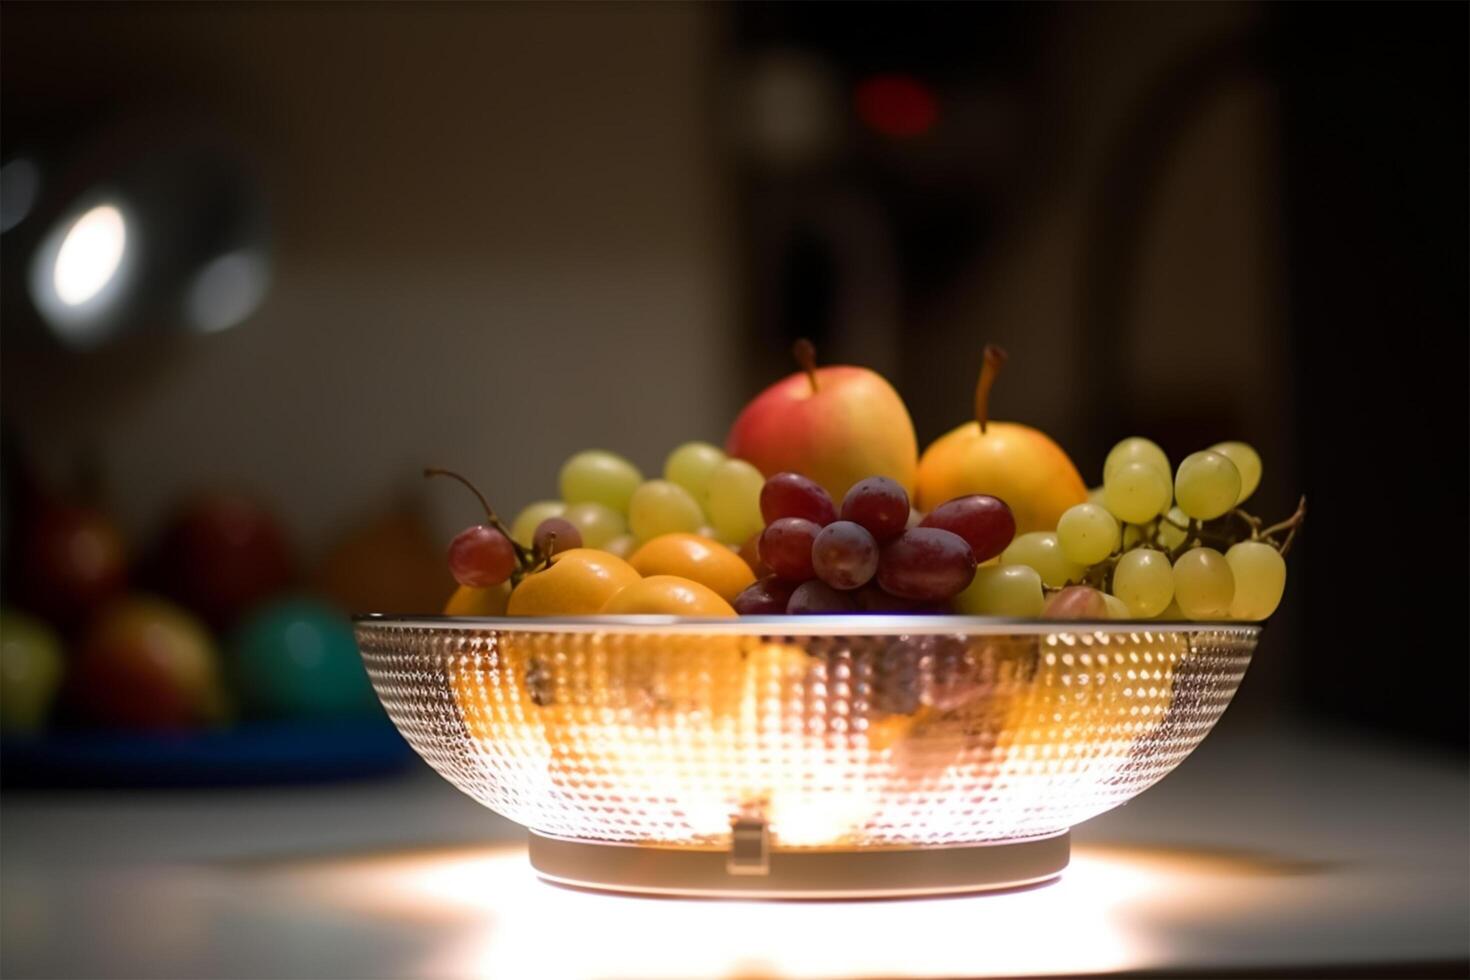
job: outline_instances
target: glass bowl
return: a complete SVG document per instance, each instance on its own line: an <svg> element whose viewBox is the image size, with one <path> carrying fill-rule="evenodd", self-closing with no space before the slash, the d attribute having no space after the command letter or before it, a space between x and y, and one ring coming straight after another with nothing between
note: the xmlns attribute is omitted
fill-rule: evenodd
<svg viewBox="0 0 1470 980"><path fill-rule="evenodd" d="M1256 624L1024 621L948 616L791 616L703 620L642 616L561 619L415 618L364 616L355 625L366 668L389 715L416 751L460 790L531 831L531 859L544 877L593 887L708 894L835 895L969 890L1046 879L1065 866L1069 828L1133 798L1177 766L1213 727L1239 686L1261 631Z"/></svg>

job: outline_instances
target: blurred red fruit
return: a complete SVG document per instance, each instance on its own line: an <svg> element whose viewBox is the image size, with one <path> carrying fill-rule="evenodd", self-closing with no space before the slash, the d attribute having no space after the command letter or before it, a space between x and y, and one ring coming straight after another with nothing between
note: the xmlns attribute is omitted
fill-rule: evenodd
<svg viewBox="0 0 1470 980"><path fill-rule="evenodd" d="M60 626L72 626L123 589L126 583L126 551L121 533L110 519L97 509L68 503L55 502L43 506L25 532L20 575L26 606Z"/></svg>
<svg viewBox="0 0 1470 980"><path fill-rule="evenodd" d="M227 712L219 655L205 626L195 618L170 602L147 596L134 596L109 603L89 626L79 646L69 685L69 699L87 720L107 726L154 731L186 730L223 722Z"/></svg>
<svg viewBox="0 0 1470 980"><path fill-rule="evenodd" d="M227 629L257 605L290 589L294 579L294 561L285 531L273 515L256 501L238 494L212 493L193 498L178 511L163 533L153 564L153 574L159 590L194 611L218 629Z"/></svg>

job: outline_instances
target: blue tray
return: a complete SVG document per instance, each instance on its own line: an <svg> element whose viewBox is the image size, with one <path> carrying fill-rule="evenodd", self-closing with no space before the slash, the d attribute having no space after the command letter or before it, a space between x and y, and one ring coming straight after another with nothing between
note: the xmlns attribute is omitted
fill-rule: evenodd
<svg viewBox="0 0 1470 980"><path fill-rule="evenodd" d="M316 782L371 777L403 771L414 763L414 752L385 718L337 722L253 722L218 731L167 734L103 731L64 731L29 737L6 735L0 742L0 778L6 786L83 787L165 787L228 786Z"/></svg>

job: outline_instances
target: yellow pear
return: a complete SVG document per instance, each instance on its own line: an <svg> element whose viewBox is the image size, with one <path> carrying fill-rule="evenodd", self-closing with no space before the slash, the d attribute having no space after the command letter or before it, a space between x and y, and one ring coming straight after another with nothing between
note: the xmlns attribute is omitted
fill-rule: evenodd
<svg viewBox="0 0 1470 980"><path fill-rule="evenodd" d="M976 420L962 424L930 444L920 459L917 480L917 505L924 513L953 498L973 494L987 494L1003 500L1013 511L1018 533L1054 530L1063 511L1088 499L1088 489L1070 458L1053 440L1039 430L1017 423L990 421L988 417L988 396L1005 358L1004 350L987 344L975 401Z"/></svg>

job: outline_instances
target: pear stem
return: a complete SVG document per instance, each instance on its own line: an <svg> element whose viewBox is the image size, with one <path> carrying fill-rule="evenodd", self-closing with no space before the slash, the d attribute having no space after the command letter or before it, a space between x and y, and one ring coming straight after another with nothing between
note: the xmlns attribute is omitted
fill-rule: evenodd
<svg viewBox="0 0 1470 980"><path fill-rule="evenodd" d="M792 351L794 357L798 364L807 375L814 395L819 390L819 386L816 371L816 350L811 341L805 338L800 338L794 343Z"/></svg>
<svg viewBox="0 0 1470 980"><path fill-rule="evenodd" d="M1007 354L1001 347L988 343L983 350L983 363L975 393L975 416L982 434L986 432L988 421L990 392L1000 371L1007 359Z"/></svg>

